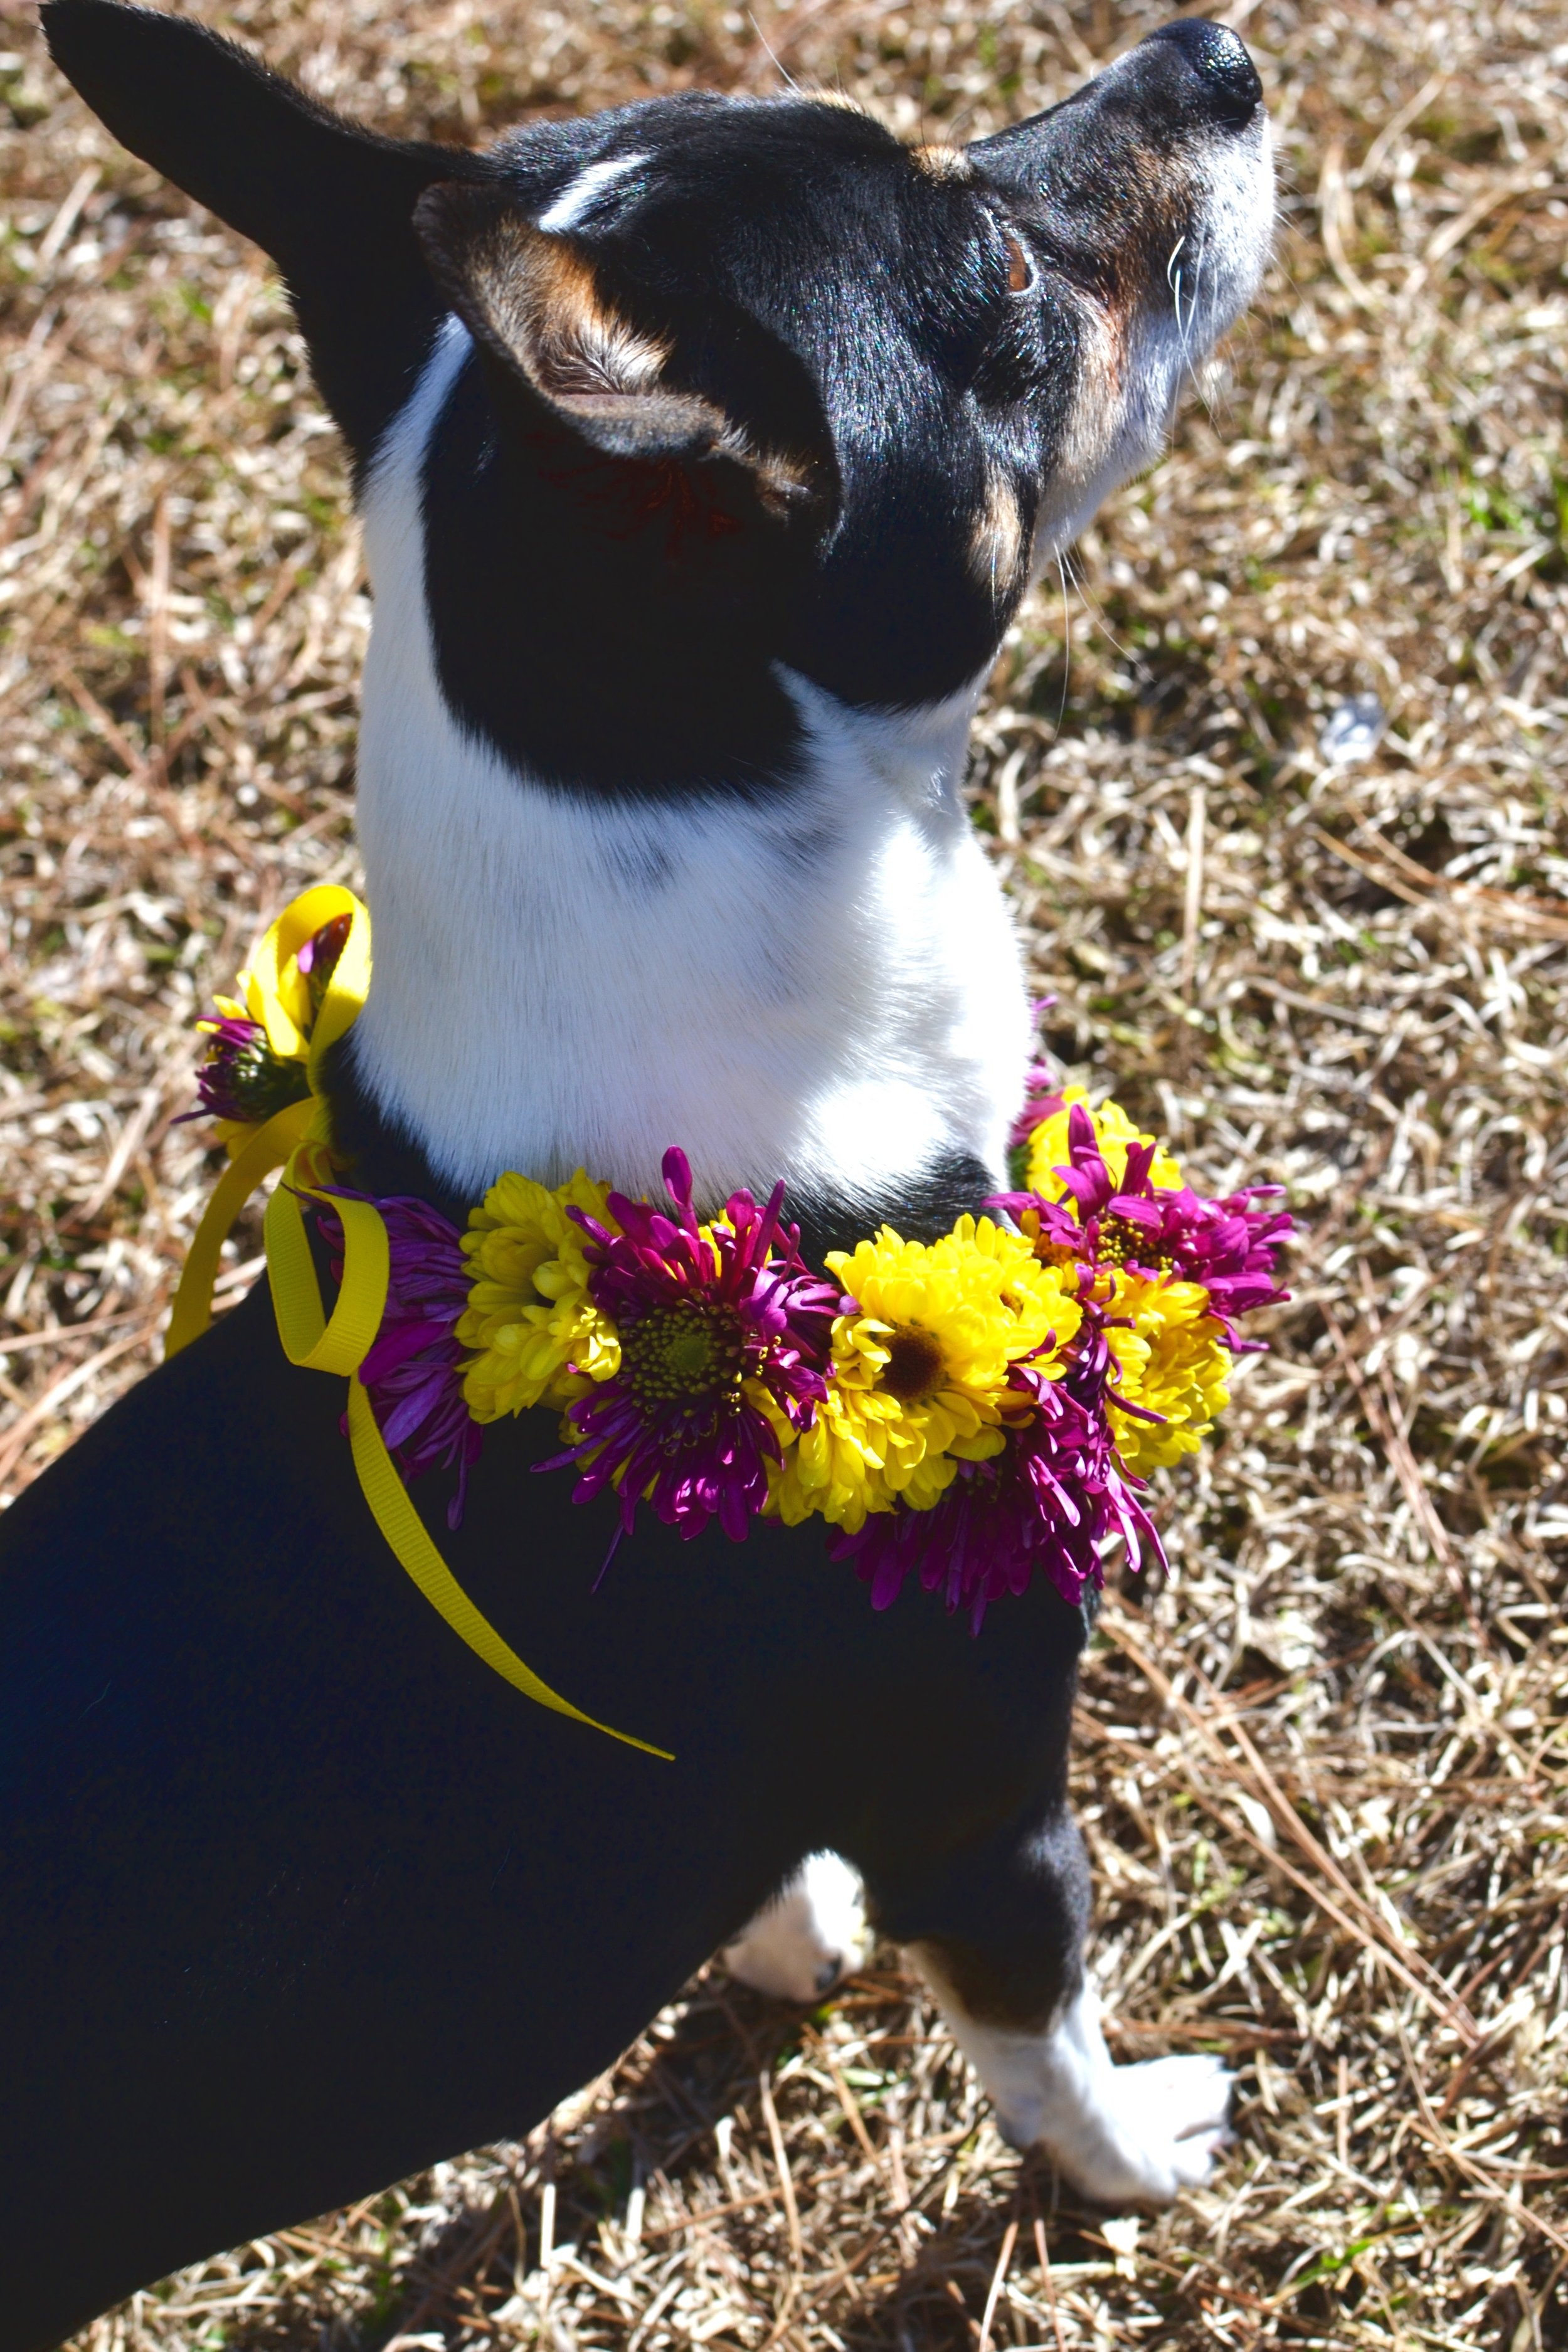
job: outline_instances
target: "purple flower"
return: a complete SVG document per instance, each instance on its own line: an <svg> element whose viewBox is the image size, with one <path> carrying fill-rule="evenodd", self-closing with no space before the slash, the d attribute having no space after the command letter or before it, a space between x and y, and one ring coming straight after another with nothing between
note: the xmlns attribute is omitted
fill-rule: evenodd
<svg viewBox="0 0 1568 2352"><path fill-rule="evenodd" d="M222 1014L201 1024L208 1042L206 1057L196 1074L200 1109L183 1115L187 1119L205 1115L244 1124L261 1124L291 1103L308 1098L310 1088L305 1063L279 1057L272 1051L261 1024L242 1015Z"/></svg>
<svg viewBox="0 0 1568 2352"><path fill-rule="evenodd" d="M1042 1060L1030 1066L1026 1075L1024 1105L1012 1124L1008 1137L1009 1169L1016 1181L1021 1180L1026 1164L1028 1145L1036 1127L1062 1107L1058 1084L1047 1063ZM1029 1009L1037 1026L1058 1001L1054 994L1034 999Z"/></svg>
<svg viewBox="0 0 1568 2352"><path fill-rule="evenodd" d="M319 929L298 950L296 961L298 970L307 980L312 1017L320 1012L329 983L352 930L353 914L344 912Z"/></svg>
<svg viewBox="0 0 1568 2352"><path fill-rule="evenodd" d="M612 1192L607 1206L622 1229L615 1234L583 1211L570 1212L589 1237L592 1297L618 1328L622 1360L617 1372L568 1409L580 1442L555 1460L580 1465L575 1500L585 1501L612 1487L620 1496L622 1530L630 1530L639 1498L689 1539L716 1517L731 1539L740 1539L767 1497L766 1463L781 1454L774 1422L757 1396L763 1391L777 1418L795 1431L806 1427L826 1390L823 1376L839 1293L807 1270L798 1256L798 1230L779 1227L782 1184L761 1211L744 1191L730 1197L721 1221L703 1232L692 1206L690 1169L683 1152L667 1152L662 1170L675 1215Z"/></svg>
<svg viewBox="0 0 1568 2352"><path fill-rule="evenodd" d="M1009 1129L1008 1143L1010 1151L1027 1146L1036 1128L1061 1108L1060 1086L1047 1064L1033 1065L1026 1074L1026 1097L1024 1105Z"/></svg>
<svg viewBox="0 0 1568 2352"><path fill-rule="evenodd" d="M1118 1184L1105 1162L1089 1114L1075 1104L1068 1119L1068 1165L1056 1169L1064 1191L1055 1202L1031 1192L998 1195L989 1205L1008 1211L1043 1243L1095 1266L1126 1266L1154 1280L1163 1274L1202 1285L1234 1353L1253 1349L1262 1344L1237 1339L1233 1318L1289 1297L1274 1281L1276 1254L1294 1229L1289 1213L1255 1205L1281 1198L1281 1187L1258 1186L1219 1199L1197 1195L1189 1187L1157 1188L1149 1177L1157 1145L1130 1144L1123 1176Z"/></svg>
<svg viewBox="0 0 1568 2352"><path fill-rule="evenodd" d="M206 1056L196 1076L201 1106L174 1123L205 1115L241 1124L261 1124L289 1105L308 1098L310 1091L307 1066L304 1060L280 1056L272 1050L264 1025L236 1010L199 1024L208 1042ZM345 913L320 928L299 950L296 963L307 982L312 1024L348 937L353 918Z"/></svg>
<svg viewBox="0 0 1568 2352"><path fill-rule="evenodd" d="M447 1515L451 1528L461 1524L468 1470L480 1454L484 1433L469 1413L461 1385L467 1353L455 1338L456 1324L467 1307L471 1271L457 1229L435 1209L417 1199L393 1197L375 1201L389 1234L389 1282L382 1324L359 1371L382 1436L405 1481L437 1465L458 1469L458 1484ZM332 1255L332 1278L342 1282L343 1240L341 1220L329 1207L317 1206L317 1221Z"/></svg>
<svg viewBox="0 0 1568 2352"><path fill-rule="evenodd" d="M834 1556L852 1558L877 1609L889 1607L912 1572L926 1590L942 1589L950 1612L966 1607L977 1633L988 1604L1005 1592L1022 1594L1037 1571L1046 1574L1065 1600L1077 1606L1087 1587L1101 1585L1100 1547L1113 1535L1123 1538L1133 1570L1142 1567L1144 1544L1163 1565L1159 1537L1138 1497L1137 1484L1117 1466L1100 1377L1053 1381L1022 1365L1014 1369L1011 1383L1034 1397L1034 1415L1011 1432L1005 1450L989 1461L960 1464L957 1475L937 1507L927 1512L900 1511L871 1516L858 1533L837 1540Z"/></svg>

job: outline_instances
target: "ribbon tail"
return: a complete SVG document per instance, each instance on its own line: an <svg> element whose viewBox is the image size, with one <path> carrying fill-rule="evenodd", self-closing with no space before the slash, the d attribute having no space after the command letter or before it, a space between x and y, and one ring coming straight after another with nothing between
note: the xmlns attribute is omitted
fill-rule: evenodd
<svg viewBox="0 0 1568 2352"><path fill-rule="evenodd" d="M290 1105L269 1119L247 1141L219 1180L195 1235L174 1295L164 1348L164 1361L171 1360L208 1328L211 1321L212 1296L223 1246L250 1195L268 1173L290 1160L318 1107L308 1098Z"/></svg>
<svg viewBox="0 0 1568 2352"><path fill-rule="evenodd" d="M348 1417L353 1458L362 1488L385 1541L420 1591L459 1638L494 1672L536 1703L661 1760L675 1760L671 1753L598 1722L555 1692L527 1666L475 1605L445 1562L413 1505L381 1438L366 1391L356 1376L350 1379Z"/></svg>

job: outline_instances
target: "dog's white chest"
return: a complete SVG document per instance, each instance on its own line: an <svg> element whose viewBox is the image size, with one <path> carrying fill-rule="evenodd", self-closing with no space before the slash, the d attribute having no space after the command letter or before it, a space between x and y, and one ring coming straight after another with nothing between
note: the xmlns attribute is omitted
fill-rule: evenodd
<svg viewBox="0 0 1568 2352"><path fill-rule="evenodd" d="M375 604L360 741L359 822L375 928L375 983L356 1033L359 1069L383 1110L412 1132L443 1178L475 1196L506 1166L558 1181L580 1163L638 1193L657 1189L661 1154L675 1142L689 1155L702 1198L777 1180L817 1196L883 1198L952 1151L973 1153L998 1176L1028 1056L1028 1019L1018 950L1003 898L963 813L958 790L973 698L914 716L866 717L792 679L811 745L805 780L766 797L617 802L531 783L457 721L439 692L426 610L418 459L468 341L450 327L378 461L363 509ZM585 647L583 694L593 695L593 666L614 649Z"/></svg>

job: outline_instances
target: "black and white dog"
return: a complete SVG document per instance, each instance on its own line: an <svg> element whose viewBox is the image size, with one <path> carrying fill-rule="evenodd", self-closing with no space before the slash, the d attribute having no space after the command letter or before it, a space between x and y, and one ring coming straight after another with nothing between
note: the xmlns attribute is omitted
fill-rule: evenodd
<svg viewBox="0 0 1568 2352"><path fill-rule="evenodd" d="M503 1168L557 1182L580 1163L635 1193L654 1191L667 1145L687 1150L703 1203L784 1178L811 1255L889 1223L930 1239L998 1187L1030 1044L1018 947L959 794L971 713L1018 599L1113 487L1156 453L1183 380L1256 289L1271 237L1272 175L1258 75L1234 33L1191 17L1166 26L1047 115L969 146L913 148L840 103L679 97L513 132L483 155L384 140L340 120L195 25L100 0L44 0L54 58L120 139L277 259L353 459L375 601L360 744L359 820L375 927L375 986L333 1076L338 1134L367 1191L424 1195L459 1217ZM447 1557L485 1612L557 1689L678 1754L667 1766L526 1704L450 1636L383 1546L340 1436L341 1385L287 1365L258 1294L110 1412L5 1517L0 1664L1 2347L43 2347L151 2276L532 2123L601 2067L813 1852L849 1857L881 1929L913 1949L1016 2142L1039 2145L1093 2198L1160 2202L1206 2176L1224 2135L1228 2078L1206 2057L1111 2066L1083 1974L1087 1867L1065 1804L1066 1746L1082 1620L1045 1586L994 1610L980 1637L914 1591L883 1617L812 1526L684 1542L647 1523L593 1596L611 1515L526 1472L557 1443L548 1414L496 1426ZM776 1917L749 1939L753 1974L797 1931Z"/></svg>

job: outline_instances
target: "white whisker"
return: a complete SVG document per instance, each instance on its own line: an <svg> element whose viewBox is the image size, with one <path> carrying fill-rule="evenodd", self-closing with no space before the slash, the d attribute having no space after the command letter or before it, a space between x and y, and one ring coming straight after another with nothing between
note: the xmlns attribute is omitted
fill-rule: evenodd
<svg viewBox="0 0 1568 2352"><path fill-rule="evenodd" d="M1176 242L1168 259L1166 273L1167 283L1173 292L1178 333L1182 331L1182 302L1181 294L1182 274L1177 263L1187 241L1184 234Z"/></svg>
<svg viewBox="0 0 1568 2352"><path fill-rule="evenodd" d="M748 8L747 14L748 19L761 47L776 71L791 92L797 96L805 95L800 85L792 77L770 45L754 13Z"/></svg>
<svg viewBox="0 0 1568 2352"><path fill-rule="evenodd" d="M1056 728L1058 735L1065 719L1070 677L1070 642L1071 616L1069 598L1069 567L1065 552L1058 555L1057 563L1062 589L1063 613L1063 648L1064 668L1062 690Z"/></svg>

